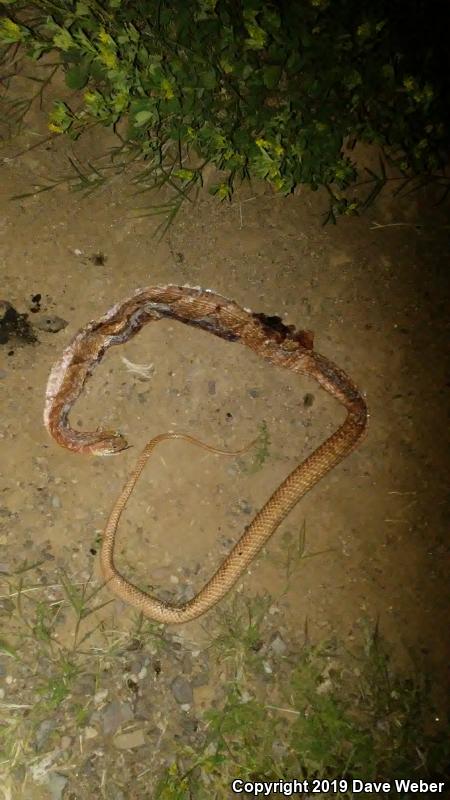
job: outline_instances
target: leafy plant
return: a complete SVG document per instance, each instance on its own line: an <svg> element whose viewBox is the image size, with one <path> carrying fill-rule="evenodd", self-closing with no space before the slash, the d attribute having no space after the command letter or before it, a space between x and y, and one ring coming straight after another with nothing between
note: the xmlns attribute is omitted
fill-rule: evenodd
<svg viewBox="0 0 450 800"><path fill-rule="evenodd" d="M366 648L348 654L335 640L303 647L289 666L289 674L279 669L259 697L255 697L256 674L246 683L235 677L229 682L223 702L206 713L207 725L204 736L196 748L185 747L162 777L156 789L156 800L189 800L192 796L202 800L212 796L220 800L228 797L231 781L238 776L244 780L271 781L300 779L312 781L315 777L346 780L348 785L335 795L341 798L352 798L351 781L355 778L368 781L387 774L391 780L415 775L415 779L447 779L450 742L448 735L434 736L426 731L430 712L428 687L421 676L405 677L394 671L389 662L389 656L376 628L368 637ZM273 696L280 695L280 705L273 705ZM224 638L225 654L229 654L229 644Z"/></svg>
<svg viewBox="0 0 450 800"><path fill-rule="evenodd" d="M238 180L254 177L267 181L276 191L289 195L299 184L327 188L330 198L329 222L339 215L354 215L371 203L388 180L383 161L379 175L367 169L366 191L357 188L357 170L343 143L357 140L379 145L397 172L394 176L401 186L417 174L439 184L446 197L450 184L443 170L449 156L448 74L443 57L446 47L444 27L420 0L409 6L407 15L387 1L332 3L327 0L286 0L280 4L269 0L111 0L103 4L81 0L41 0L36 4L17 0L2 0L6 13L0 23L0 41L6 58L21 45L36 62L49 54L58 54L70 96L55 101L49 117L49 131L75 138L92 125L115 126L126 120L127 132L119 153L151 162L138 188L144 191L166 184L174 191L175 200L167 208L155 207L150 213L165 213L169 220L194 188L202 183L205 164L214 164L224 176L209 190L222 201L231 197ZM27 112L26 104L11 110L19 117Z"/></svg>

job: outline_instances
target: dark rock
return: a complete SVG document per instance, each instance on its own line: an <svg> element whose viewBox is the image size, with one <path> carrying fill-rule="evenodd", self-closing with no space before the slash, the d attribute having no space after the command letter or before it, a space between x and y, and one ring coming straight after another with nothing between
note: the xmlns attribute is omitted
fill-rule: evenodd
<svg viewBox="0 0 450 800"><path fill-rule="evenodd" d="M101 713L101 720L104 734L107 735L115 733L121 726L123 724L133 719L134 715L130 705L116 700L114 700L103 709Z"/></svg>
<svg viewBox="0 0 450 800"><path fill-rule="evenodd" d="M176 701L180 704L188 704L192 703L193 699L193 693L191 684L182 676L177 676L172 682L170 687L173 695Z"/></svg>
<svg viewBox="0 0 450 800"><path fill-rule="evenodd" d="M52 333L56 333L63 329L68 325L67 321L55 315L41 315L33 319L33 323L34 327L44 331Z"/></svg>

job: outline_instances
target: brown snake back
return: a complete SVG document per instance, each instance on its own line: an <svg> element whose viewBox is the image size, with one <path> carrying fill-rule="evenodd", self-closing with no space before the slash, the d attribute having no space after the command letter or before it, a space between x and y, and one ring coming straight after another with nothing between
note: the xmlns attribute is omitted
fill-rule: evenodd
<svg viewBox="0 0 450 800"><path fill-rule="evenodd" d="M68 416L85 383L109 347L129 341L148 322L169 318L201 328L229 341L240 342L277 366L311 376L346 408L347 416L342 425L322 444L288 475L257 514L213 576L194 598L179 606L172 606L142 591L122 577L114 565L114 539L120 516L149 456L158 443L169 438L183 438L215 452L227 452L203 444L185 434L175 433L161 434L150 441L142 453L112 511L104 532L101 556L102 571L108 585L116 594L151 618L166 623L182 623L200 616L222 599L303 495L355 448L365 431L367 424L367 409L364 399L350 378L338 367L326 358L313 350L312 335L285 325L280 318L254 313L221 296L207 290L169 285L137 290L133 296L110 309L107 313L78 332L50 373L46 394L44 421L49 432L60 445L77 452L99 455L112 455L126 448L128 443L120 433L108 431L78 432L69 427Z"/></svg>

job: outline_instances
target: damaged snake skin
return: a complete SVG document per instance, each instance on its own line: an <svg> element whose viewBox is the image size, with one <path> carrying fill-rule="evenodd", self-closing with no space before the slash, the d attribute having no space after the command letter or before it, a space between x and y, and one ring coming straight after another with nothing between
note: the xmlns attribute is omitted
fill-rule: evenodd
<svg viewBox="0 0 450 800"><path fill-rule="evenodd" d="M365 401L352 380L334 363L314 350L312 334L284 324L279 317L255 313L214 292L196 287L168 285L139 289L129 298L114 306L97 320L91 322L78 332L51 370L46 391L44 418L46 428L59 445L78 453L102 456L117 454L128 447L126 439L116 431L76 431L69 426L69 414L83 387L109 347L127 342L148 323L166 318L197 327L228 341L245 345L273 365L310 377L344 406L347 412L346 419L334 433L288 475L257 514L215 573L194 598L179 606L170 605L137 588L118 572L114 563L114 540L120 516L150 454L162 440L174 438L185 439L214 452L227 452L204 444L186 434L171 432L158 435L147 444L113 508L104 532L100 559L102 571L109 588L119 597L152 619L165 623L183 623L202 615L220 601L247 568L286 516L306 493L356 447L366 430L368 415Z"/></svg>

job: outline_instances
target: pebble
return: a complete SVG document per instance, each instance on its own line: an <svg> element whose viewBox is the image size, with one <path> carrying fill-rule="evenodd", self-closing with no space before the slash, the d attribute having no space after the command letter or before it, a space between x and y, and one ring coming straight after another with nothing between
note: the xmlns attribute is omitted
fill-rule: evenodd
<svg viewBox="0 0 450 800"><path fill-rule="evenodd" d="M65 776L55 772L51 772L53 773L49 773L48 778L47 785L51 800L61 800L65 788L69 780Z"/></svg>
<svg viewBox="0 0 450 800"><path fill-rule="evenodd" d="M68 750L71 746L72 742L72 738L68 736L63 736L61 739L61 749L64 750Z"/></svg>
<svg viewBox="0 0 450 800"><path fill-rule="evenodd" d="M287 650L287 646L281 636L277 631L272 637L268 648L274 655L281 656L285 654Z"/></svg>
<svg viewBox="0 0 450 800"><path fill-rule="evenodd" d="M35 737L37 750L41 750L46 743L51 733L55 730L56 726L56 720L43 720L39 725L37 729Z"/></svg>
<svg viewBox="0 0 450 800"><path fill-rule="evenodd" d="M98 706L99 705L105 700L108 694L108 690L106 688L95 693L94 698L94 704Z"/></svg>
<svg viewBox="0 0 450 800"><path fill-rule="evenodd" d="M183 705L192 703L193 699L193 693L191 684L185 678L181 676L177 676L172 682L170 686L173 695L177 703Z"/></svg>
<svg viewBox="0 0 450 800"><path fill-rule="evenodd" d="M201 687L208 685L209 681L209 676L208 672L201 672L193 676L192 681L192 685L194 688Z"/></svg>
<svg viewBox="0 0 450 800"><path fill-rule="evenodd" d="M118 734L114 737L113 742L117 749L131 749L141 747L145 745L145 732L141 729L137 729L137 730L129 732Z"/></svg>
<svg viewBox="0 0 450 800"><path fill-rule="evenodd" d="M96 737L97 737L98 733L97 729L92 726L86 726L84 729L84 736L86 740L92 739Z"/></svg>
<svg viewBox="0 0 450 800"><path fill-rule="evenodd" d="M106 735L115 733L119 729L122 724L129 721L134 718L134 715L131 707L128 703L124 703L117 700L114 700L102 710L102 725L104 734Z"/></svg>
<svg viewBox="0 0 450 800"><path fill-rule="evenodd" d="M53 495L51 500L51 504L53 508L60 508L61 506L61 501L59 496L57 495Z"/></svg>
<svg viewBox="0 0 450 800"><path fill-rule="evenodd" d="M67 321L55 315L36 315L33 319L33 326L39 329L47 332L54 333L58 332L63 329L68 325Z"/></svg>
<svg viewBox="0 0 450 800"><path fill-rule="evenodd" d="M253 510L251 505L248 500L244 499L240 499L237 503L237 507L239 511L240 512L246 514L252 514Z"/></svg>
<svg viewBox="0 0 450 800"><path fill-rule="evenodd" d="M182 727L184 731L188 734L193 734L198 730L199 724L197 719L187 716L182 719Z"/></svg>

